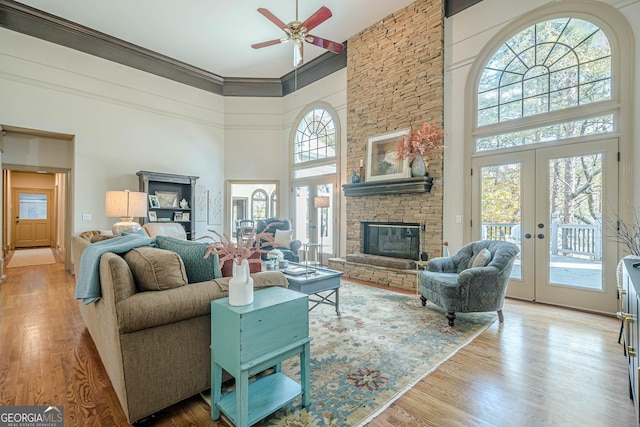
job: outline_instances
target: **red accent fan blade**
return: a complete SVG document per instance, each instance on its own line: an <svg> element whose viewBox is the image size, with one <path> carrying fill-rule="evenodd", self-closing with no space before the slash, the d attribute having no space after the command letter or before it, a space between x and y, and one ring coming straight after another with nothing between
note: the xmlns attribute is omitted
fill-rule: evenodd
<svg viewBox="0 0 640 427"><path fill-rule="evenodd" d="M257 8L258 12L260 13L280 28L284 31L290 30L289 29L288 25L281 21L281 20L268 10L264 8Z"/></svg>
<svg viewBox="0 0 640 427"><path fill-rule="evenodd" d="M331 17L332 15L331 11L326 7L324 6L319 9L299 26L304 27L309 31L310 31Z"/></svg>
<svg viewBox="0 0 640 427"><path fill-rule="evenodd" d="M339 43L309 34L306 40L312 44L323 48L329 50L338 54L344 50L344 45L341 43Z"/></svg>
<svg viewBox="0 0 640 427"><path fill-rule="evenodd" d="M288 41L290 40L286 38L279 38L281 39L276 39L259 43L258 43L251 45L252 48L257 49L258 49L278 44Z"/></svg>

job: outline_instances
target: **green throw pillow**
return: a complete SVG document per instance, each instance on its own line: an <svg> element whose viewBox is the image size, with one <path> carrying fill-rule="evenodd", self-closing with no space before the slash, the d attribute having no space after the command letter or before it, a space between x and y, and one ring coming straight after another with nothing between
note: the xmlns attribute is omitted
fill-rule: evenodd
<svg viewBox="0 0 640 427"><path fill-rule="evenodd" d="M163 236L156 236L156 243L158 248L165 249L175 252L182 258L185 268L189 283L197 283L223 277L219 263L219 259L217 254L211 254L206 260L204 257L208 249L208 244L179 239Z"/></svg>

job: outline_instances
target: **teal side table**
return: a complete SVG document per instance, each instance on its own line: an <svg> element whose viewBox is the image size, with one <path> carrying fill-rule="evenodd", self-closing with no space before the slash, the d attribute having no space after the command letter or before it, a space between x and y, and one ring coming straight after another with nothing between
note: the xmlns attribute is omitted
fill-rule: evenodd
<svg viewBox="0 0 640 427"><path fill-rule="evenodd" d="M302 407L310 404L309 390L310 341L308 323L308 295L280 287L271 287L254 292L254 303L244 306L230 306L227 298L212 301L211 310L212 397L211 418L217 421L221 412L238 427L250 426L289 403L302 393ZM280 368L281 362L296 355L300 356L301 384L283 374ZM235 390L222 396L221 391L222 368L236 379ZM273 367L274 373L249 383L249 377Z"/></svg>

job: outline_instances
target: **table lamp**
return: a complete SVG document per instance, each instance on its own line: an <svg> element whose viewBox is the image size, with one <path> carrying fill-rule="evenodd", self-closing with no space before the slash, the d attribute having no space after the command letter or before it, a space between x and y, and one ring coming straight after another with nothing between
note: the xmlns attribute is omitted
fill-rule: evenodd
<svg viewBox="0 0 640 427"><path fill-rule="evenodd" d="M121 222L114 224L112 230L114 235L120 235L124 232L135 233L141 229L140 224L133 221L133 217L145 217L147 214L147 193L125 190L123 191L106 191L106 205L105 214L109 217L121 217Z"/></svg>
<svg viewBox="0 0 640 427"><path fill-rule="evenodd" d="M317 197L314 197L314 208L321 208L321 215L320 246L319 250L320 260L321 267L323 264L322 260L323 240L326 231L326 227L324 219L324 213L325 213L324 209L330 207L330 197L326 196L321 196Z"/></svg>

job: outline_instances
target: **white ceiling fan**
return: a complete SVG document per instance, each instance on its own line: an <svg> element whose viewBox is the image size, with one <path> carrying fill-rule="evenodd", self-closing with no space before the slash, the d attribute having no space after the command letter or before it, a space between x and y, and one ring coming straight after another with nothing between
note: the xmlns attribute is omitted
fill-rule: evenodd
<svg viewBox="0 0 640 427"><path fill-rule="evenodd" d="M303 64L303 42L310 43L338 54L342 52L344 48L343 44L328 40L308 33L333 15L327 7L323 6L303 22L298 21L298 1L296 0L296 19L286 24L265 8L259 8L258 12L264 16L280 28L286 33L286 37L263 42L251 45L253 49L258 49L290 41L294 41L293 64L295 68Z"/></svg>

